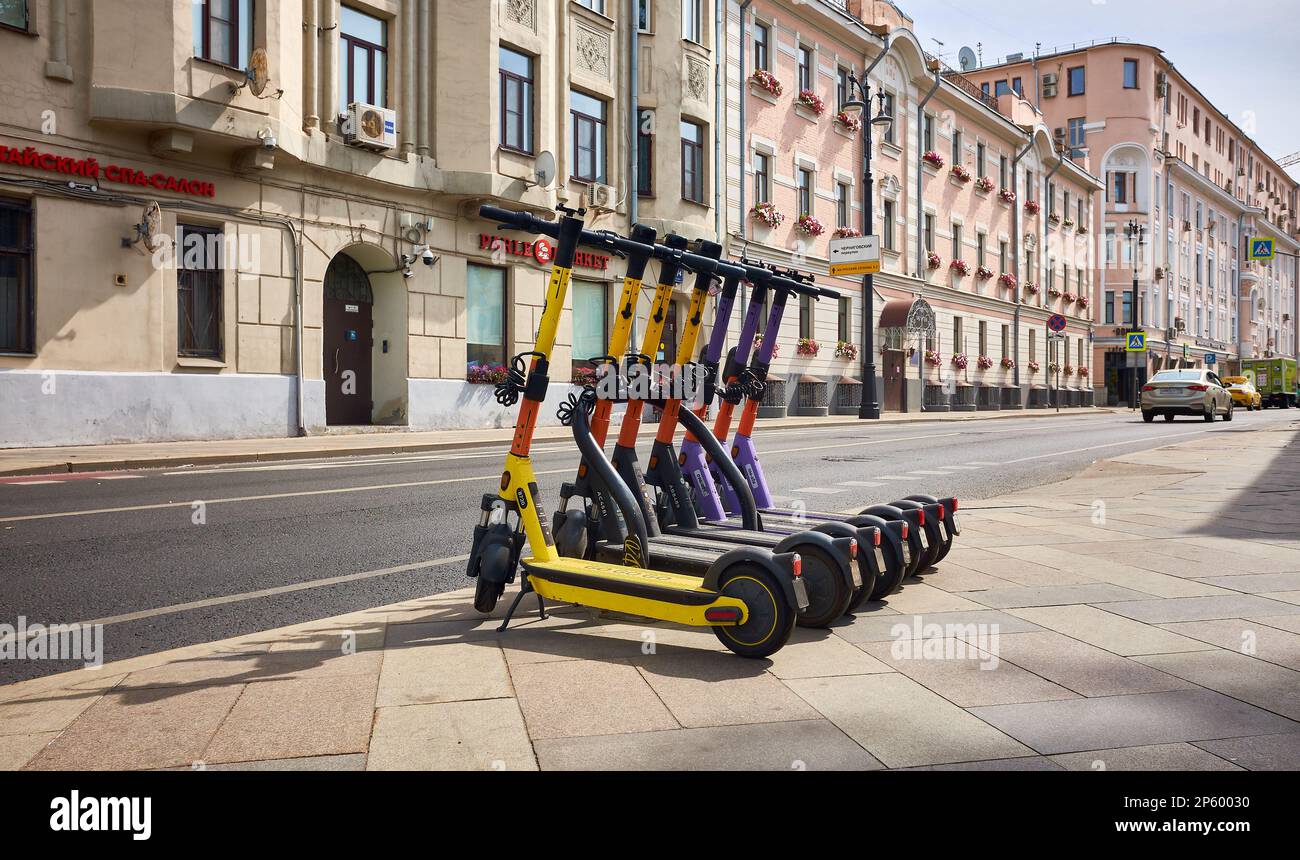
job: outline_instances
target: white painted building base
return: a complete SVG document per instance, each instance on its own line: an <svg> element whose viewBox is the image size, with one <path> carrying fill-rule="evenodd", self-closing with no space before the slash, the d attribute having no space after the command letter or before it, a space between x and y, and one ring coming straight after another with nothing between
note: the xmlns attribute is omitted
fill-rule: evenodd
<svg viewBox="0 0 1300 860"><path fill-rule="evenodd" d="M284 437L297 435L295 380L292 375L136 373L10 370L0 372L0 448ZM494 400L494 387L455 380L408 379L408 430L505 428L514 425L519 406L504 408ZM326 430L324 381L307 379L304 386L304 423L310 434ZM577 386L553 382L537 423L543 426L557 425L556 408Z"/></svg>

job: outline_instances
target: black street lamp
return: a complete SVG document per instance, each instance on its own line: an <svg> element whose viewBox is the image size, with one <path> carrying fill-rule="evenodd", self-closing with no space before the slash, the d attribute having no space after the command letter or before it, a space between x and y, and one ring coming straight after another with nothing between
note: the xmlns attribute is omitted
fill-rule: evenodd
<svg viewBox="0 0 1300 860"><path fill-rule="evenodd" d="M870 117L870 95L865 83L858 80L855 73L849 72L848 99L840 109L849 116L858 115L862 118L864 196L863 201L863 236L873 236L873 177L871 169L872 126L877 125L885 129L893 120L885 110L885 93L878 90L879 108L876 117ZM862 392L858 418L863 419L880 419L880 405L877 398L874 335L874 292L873 275L868 273L863 276L863 329ZM861 95L860 99L854 97L855 90Z"/></svg>

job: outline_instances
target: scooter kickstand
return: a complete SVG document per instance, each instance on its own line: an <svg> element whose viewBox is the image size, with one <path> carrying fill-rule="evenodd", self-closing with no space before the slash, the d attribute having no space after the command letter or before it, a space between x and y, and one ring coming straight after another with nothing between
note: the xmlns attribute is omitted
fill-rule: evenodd
<svg viewBox="0 0 1300 860"><path fill-rule="evenodd" d="M535 593L525 576L521 584L521 589L512 602L501 625L497 628L497 632L504 632L522 600L530 593ZM545 621L548 617L545 610L544 600L541 595L536 593L539 609L539 618Z"/></svg>

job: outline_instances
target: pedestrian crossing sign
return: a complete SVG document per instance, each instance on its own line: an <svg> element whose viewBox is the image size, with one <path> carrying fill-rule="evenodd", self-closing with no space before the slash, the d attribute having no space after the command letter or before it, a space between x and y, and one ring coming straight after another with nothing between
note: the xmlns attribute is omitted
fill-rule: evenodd
<svg viewBox="0 0 1300 860"><path fill-rule="evenodd" d="M1262 238L1252 237L1249 241L1249 251L1248 258L1252 260L1272 260L1275 256L1275 248L1274 239L1270 238Z"/></svg>
<svg viewBox="0 0 1300 860"><path fill-rule="evenodd" d="M1142 352L1146 351L1145 332L1130 332L1127 334L1126 351L1133 352Z"/></svg>

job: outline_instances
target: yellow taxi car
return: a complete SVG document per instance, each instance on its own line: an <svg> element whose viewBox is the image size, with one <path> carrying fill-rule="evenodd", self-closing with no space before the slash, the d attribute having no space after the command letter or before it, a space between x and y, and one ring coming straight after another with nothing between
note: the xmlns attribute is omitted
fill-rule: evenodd
<svg viewBox="0 0 1300 860"><path fill-rule="evenodd" d="M1249 378L1244 376L1227 376L1222 379L1235 405L1247 407L1248 411L1253 411L1262 408L1262 397Z"/></svg>

